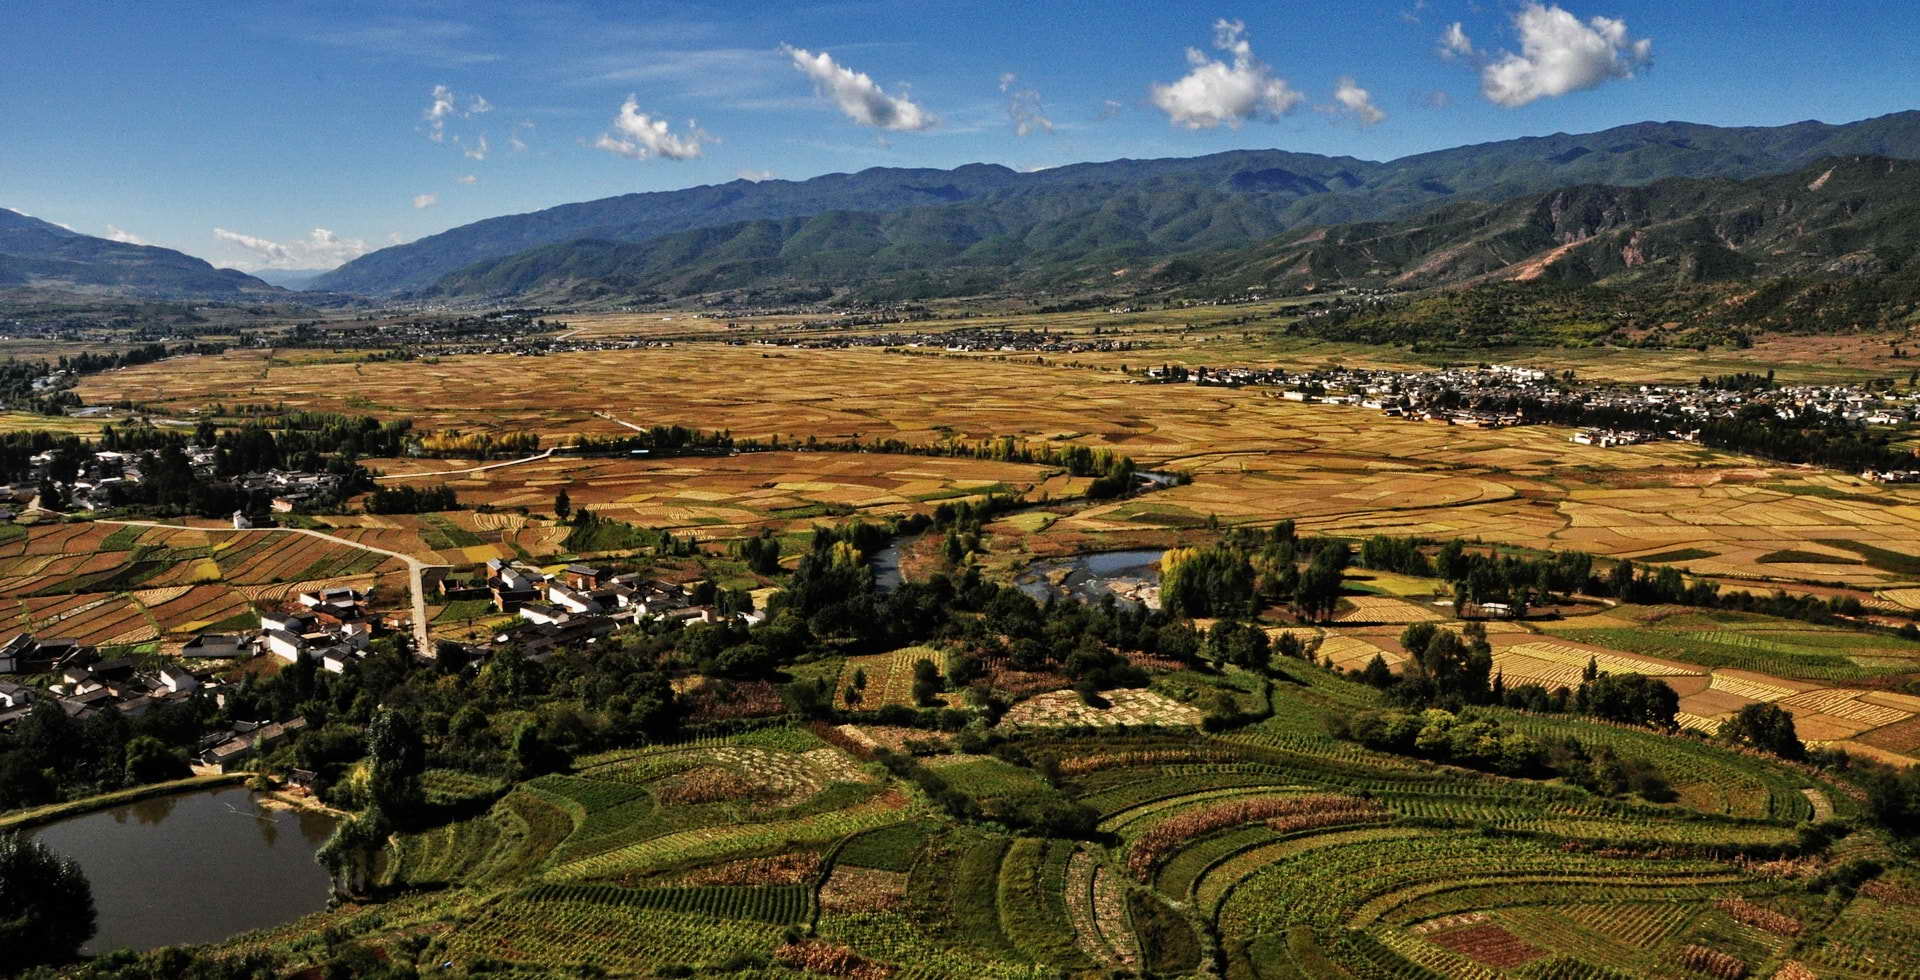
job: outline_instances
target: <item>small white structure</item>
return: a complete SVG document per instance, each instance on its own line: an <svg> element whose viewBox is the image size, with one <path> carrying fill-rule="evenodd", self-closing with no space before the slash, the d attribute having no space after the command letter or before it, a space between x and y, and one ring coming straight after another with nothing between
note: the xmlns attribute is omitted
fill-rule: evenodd
<svg viewBox="0 0 1920 980"><path fill-rule="evenodd" d="M189 692L196 689L200 686L198 679L191 673L181 668L168 666L158 670L157 677L159 685L171 693L177 694Z"/></svg>
<svg viewBox="0 0 1920 980"><path fill-rule="evenodd" d="M306 651L308 644L302 636L280 629L267 629L263 633L268 652L290 663L297 663L301 655Z"/></svg>
<svg viewBox="0 0 1920 980"><path fill-rule="evenodd" d="M523 619L536 624L556 624L564 621L569 618L567 613L555 606L541 603L529 603L521 606L518 613Z"/></svg>

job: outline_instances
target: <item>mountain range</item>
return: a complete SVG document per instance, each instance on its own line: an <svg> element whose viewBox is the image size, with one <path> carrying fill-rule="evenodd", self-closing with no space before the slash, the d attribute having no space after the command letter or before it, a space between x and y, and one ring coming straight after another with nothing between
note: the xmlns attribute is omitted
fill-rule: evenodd
<svg viewBox="0 0 1920 980"><path fill-rule="evenodd" d="M126 243L87 235L17 212L0 208L0 288L26 287L154 298L237 298L257 294L285 295L273 286L237 270L217 268L205 261L171 249Z"/></svg>
<svg viewBox="0 0 1920 980"><path fill-rule="evenodd" d="M1806 122L1779 127L1726 128L1687 123L1642 123L1589 134L1561 134L1454 148L1383 162L1270 150L1236 151L1192 158L1077 164L1028 174L978 163L951 170L875 169L798 181L737 182L668 192L628 195L481 221L361 257L317 279L312 288L371 295L475 299L512 296L568 301L665 298L722 290L850 288L897 294L959 294L985 286L1043 287L1085 282L1178 255L1246 248L1304 228L1407 218L1461 200L1496 201L1578 185L1638 186L1669 177L1749 177L1790 171L1831 156L1920 157L1920 112L1906 112L1842 125Z"/></svg>
<svg viewBox="0 0 1920 980"><path fill-rule="evenodd" d="M1827 159L1791 173L1743 180L1671 178L1640 186L1578 185L1495 203L1458 202L1403 221L1353 223L1290 234L1244 251L1211 257L1204 268L1173 264L1160 272L1164 282L1184 277L1233 287L1306 288L1324 285L1406 287L1540 280L1573 284L1688 283L1760 277L1839 275L1870 277L1904 270L1920 248L1920 162L1876 156Z"/></svg>

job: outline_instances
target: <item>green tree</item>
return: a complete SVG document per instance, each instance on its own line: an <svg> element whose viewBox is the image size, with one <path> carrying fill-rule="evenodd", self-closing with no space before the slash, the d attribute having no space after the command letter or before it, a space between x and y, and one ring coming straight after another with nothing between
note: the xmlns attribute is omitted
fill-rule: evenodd
<svg viewBox="0 0 1920 980"><path fill-rule="evenodd" d="M572 510L570 498L567 491L563 488L558 491L554 500L553 507L556 518L562 521L566 520Z"/></svg>
<svg viewBox="0 0 1920 980"><path fill-rule="evenodd" d="M89 881L76 863L15 832L0 835L0 950L4 950L7 969L71 960L97 930L97 913Z"/></svg>
<svg viewBox="0 0 1920 980"><path fill-rule="evenodd" d="M523 780L547 773L562 771L570 767L572 760L565 750L553 744L542 735L536 723L529 721L521 724L515 731L511 745L513 774L515 779Z"/></svg>
<svg viewBox="0 0 1920 980"><path fill-rule="evenodd" d="M1741 709L1723 724L1719 732L1720 738L1733 744L1750 746L1792 760L1805 758L1805 747L1798 737L1793 716L1783 708L1772 704L1750 704Z"/></svg>
<svg viewBox="0 0 1920 980"><path fill-rule="evenodd" d="M131 784L142 784L182 778L188 775L190 770L185 759L159 739L149 736L139 736L130 740L126 745L125 763L126 781Z"/></svg>
<svg viewBox="0 0 1920 980"><path fill-rule="evenodd" d="M315 860L329 871L335 895L348 899L363 899L371 896L373 873L391 830L380 809L376 805L367 811L344 820L316 853Z"/></svg>
<svg viewBox="0 0 1920 980"><path fill-rule="evenodd" d="M367 730L368 758L370 769L370 790L376 804L388 813L404 821L417 811L423 799L420 777L425 768L425 745L411 713L383 705L375 712Z"/></svg>

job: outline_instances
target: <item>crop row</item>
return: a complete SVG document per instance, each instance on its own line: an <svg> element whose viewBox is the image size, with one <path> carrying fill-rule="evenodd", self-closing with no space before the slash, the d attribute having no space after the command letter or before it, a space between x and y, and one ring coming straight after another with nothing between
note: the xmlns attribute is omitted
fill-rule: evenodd
<svg viewBox="0 0 1920 980"><path fill-rule="evenodd" d="M654 910L694 913L729 919L743 919L782 925L803 922L811 917L811 887L801 885L709 886L647 888L626 888L608 885L543 884L522 893L525 900L537 902L580 902Z"/></svg>
<svg viewBox="0 0 1920 980"><path fill-rule="evenodd" d="M596 902L510 900L494 903L483 914L448 934L449 951L462 959L488 958L549 968L584 965L601 971L623 974L649 973L661 966L713 966L746 951L769 950L779 943L782 926L743 919L728 920L661 910L641 910Z"/></svg>
<svg viewBox="0 0 1920 980"><path fill-rule="evenodd" d="M565 880L588 880L632 872L716 859L736 853L834 841L850 834L901 819L896 803L879 798L842 811L801 818L756 824L703 827L666 834L561 865L555 873Z"/></svg>
<svg viewBox="0 0 1920 980"><path fill-rule="evenodd" d="M1705 874L1737 879L1722 866L1699 862L1611 859L1546 847L1530 841L1451 833L1441 835L1342 841L1342 846L1320 846L1285 855L1260 866L1228 895L1218 911L1223 928L1263 930L1285 924L1274 917L1282 914L1290 921L1329 927L1370 921L1429 893L1486 881L1529 879L1542 884L1597 879L1620 885L1684 882Z"/></svg>

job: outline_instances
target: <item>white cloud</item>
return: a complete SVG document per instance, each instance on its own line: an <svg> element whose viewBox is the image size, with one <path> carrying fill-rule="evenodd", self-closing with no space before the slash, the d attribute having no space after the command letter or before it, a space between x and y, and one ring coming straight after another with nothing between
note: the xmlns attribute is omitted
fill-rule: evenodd
<svg viewBox="0 0 1920 980"><path fill-rule="evenodd" d="M437 143L446 141L448 137L447 127L450 120L465 119L492 111L494 107L485 97L475 94L468 97L466 110L459 109L459 97L448 85L436 84L432 91L429 105L422 113L422 117L426 122L428 139ZM474 158L483 160L485 139L484 134L481 139L481 156ZM452 140L458 144L461 140L456 134ZM468 150L469 157L474 154Z"/></svg>
<svg viewBox="0 0 1920 980"><path fill-rule="evenodd" d="M1096 120L1103 121L1117 117L1127 107L1121 101L1112 99L1104 99L1100 111L1096 114Z"/></svg>
<svg viewBox="0 0 1920 980"><path fill-rule="evenodd" d="M1167 114L1173 124L1196 130L1212 128L1223 124L1236 128L1249 119L1272 121L1296 107L1305 97L1272 72L1270 67L1253 56L1243 22L1222 19L1215 22L1213 47L1231 56L1231 63L1214 59L1196 48L1188 48L1187 57L1192 70L1176 82L1150 86L1150 101Z"/></svg>
<svg viewBox="0 0 1920 980"><path fill-rule="evenodd" d="M314 228L306 238L283 243L215 227L212 233L217 240L237 246L251 255L227 263L243 269L274 268L332 268L372 250L363 240L341 238L328 229Z"/></svg>
<svg viewBox="0 0 1920 980"><path fill-rule="evenodd" d="M1014 127L1017 136L1024 137L1036 132L1045 132L1051 134L1054 130L1054 124L1044 113L1039 93L1035 89L1019 87L1016 73L1007 72L1000 77L999 90L1007 96L1006 112Z"/></svg>
<svg viewBox="0 0 1920 980"><path fill-rule="evenodd" d="M433 89L430 104L422 113L428 124L428 138L435 142L442 142L445 138L445 128L447 119L456 113L453 91L447 85L437 85Z"/></svg>
<svg viewBox="0 0 1920 980"><path fill-rule="evenodd" d="M438 202L438 198L437 194L431 193L425 193L414 196L412 200L412 206L416 209L425 209L435 206Z"/></svg>
<svg viewBox="0 0 1920 980"><path fill-rule="evenodd" d="M1561 7L1529 3L1513 17L1521 43L1521 53L1504 52L1481 67L1481 92L1487 100L1504 107L1520 107L1540 99L1590 89L1612 79L1627 79L1652 63L1652 40L1630 38L1625 20L1595 16L1584 23Z"/></svg>
<svg viewBox="0 0 1920 980"><path fill-rule="evenodd" d="M1423 104L1429 108L1437 110L1448 108L1451 104L1452 98L1448 92L1435 89L1422 98Z"/></svg>
<svg viewBox="0 0 1920 980"><path fill-rule="evenodd" d="M488 137L483 133L478 139L477 143L463 150L464 156L477 161L483 161L487 158L489 151Z"/></svg>
<svg viewBox="0 0 1920 980"><path fill-rule="evenodd" d="M150 244L138 236L115 225L109 223L105 236L109 240L122 243L136 245L146 245Z"/></svg>
<svg viewBox="0 0 1920 980"><path fill-rule="evenodd" d="M528 145L523 139L520 134L525 131L530 133L535 127L532 121L523 120L513 126L509 133L509 148L515 152L523 152L528 149Z"/></svg>
<svg viewBox="0 0 1920 980"><path fill-rule="evenodd" d="M1475 49L1471 40L1464 30L1461 22L1453 22L1443 33L1439 40L1437 50L1441 57L1449 59L1459 58L1470 59L1475 55Z"/></svg>
<svg viewBox="0 0 1920 980"><path fill-rule="evenodd" d="M702 155L702 144L718 141L690 120L685 135L672 134L669 122L638 111L637 97L630 94L620 107L612 125L619 135L604 132L592 146L632 159L643 160L655 157L676 160L692 159Z"/></svg>
<svg viewBox="0 0 1920 980"><path fill-rule="evenodd" d="M478 179L477 175L469 174L456 177L455 181L460 184L467 185L472 185L477 183Z"/></svg>
<svg viewBox="0 0 1920 980"><path fill-rule="evenodd" d="M1334 98L1337 104L1336 111L1350 115L1365 127L1379 123L1386 118L1386 114L1372 103L1370 93L1365 89L1360 87L1352 76L1343 76L1337 80Z"/></svg>
<svg viewBox="0 0 1920 980"><path fill-rule="evenodd" d="M782 45L781 50L789 56L794 68L812 80L817 93L832 100L846 116L857 123L892 131L923 131L936 126L940 120L904 95L889 95L867 74L838 65L826 51L816 54L788 45Z"/></svg>
<svg viewBox="0 0 1920 980"><path fill-rule="evenodd" d="M737 177L755 183L773 179L776 173L769 169L744 169L737 172Z"/></svg>

